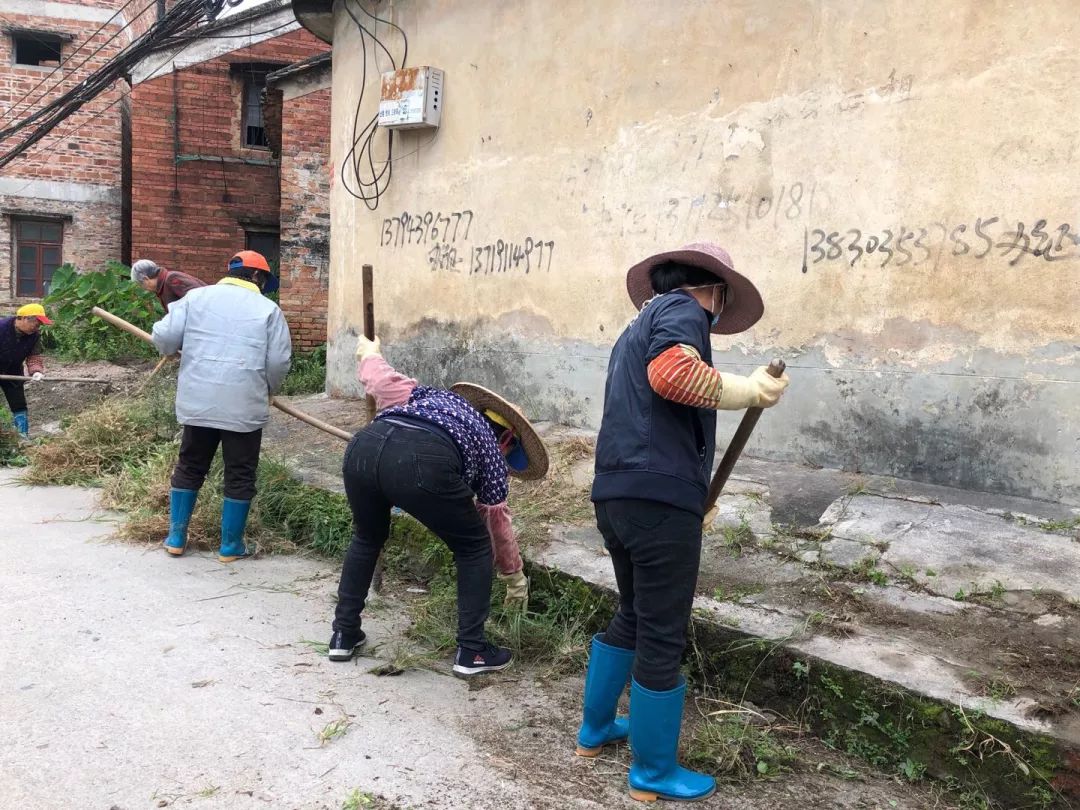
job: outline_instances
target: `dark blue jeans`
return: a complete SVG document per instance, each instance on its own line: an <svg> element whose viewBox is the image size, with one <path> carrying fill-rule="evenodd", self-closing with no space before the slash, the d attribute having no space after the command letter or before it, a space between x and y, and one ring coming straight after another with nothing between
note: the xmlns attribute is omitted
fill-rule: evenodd
<svg viewBox="0 0 1080 810"><path fill-rule="evenodd" d="M660 502L634 499L619 499L595 503L597 523L611 557L619 591L619 607L604 636L604 643L636 651L632 677L643 686L656 692L674 689L679 683L679 669L686 642L686 631L696 587L702 540L702 519L692 513Z"/></svg>
<svg viewBox="0 0 1080 810"><path fill-rule="evenodd" d="M458 644L463 648L480 651L485 647L484 625L490 610L492 570L492 549L488 531L474 504L474 493L464 480L461 456L451 440L426 429L377 421L357 433L348 446L343 465L344 485L353 514L354 530L340 579L333 629L345 631L358 630L376 563L389 535L391 506L396 506L407 512L447 544L453 554L457 570Z"/></svg>

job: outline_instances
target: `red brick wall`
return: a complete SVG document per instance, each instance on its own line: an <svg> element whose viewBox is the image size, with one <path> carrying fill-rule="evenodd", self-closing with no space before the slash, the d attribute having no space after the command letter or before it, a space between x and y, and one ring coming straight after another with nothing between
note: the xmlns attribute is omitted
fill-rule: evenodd
<svg viewBox="0 0 1080 810"><path fill-rule="evenodd" d="M63 259L89 270L121 256L121 224L120 210L121 134L120 125L122 104L117 103L127 84L119 82L65 121L31 149L0 170L0 179L5 180L0 199L0 210L72 216L65 226ZM74 54L74 61L62 71L14 65L12 39L5 30L0 38L0 129L9 126L70 89L127 45L127 31L110 44L104 44L123 26L119 21L94 34L103 23L68 19L37 17L6 13L2 21L6 26L73 35L74 39L62 43L62 59ZM0 215L0 300L10 299L13 283L11 217ZM36 180L67 184L92 184L94 202L69 202L71 185L53 187L32 198L33 189L24 182ZM123 0L86 0L78 5L118 10ZM22 133L0 143L0 150L6 151L26 137ZM79 67L100 45L103 49ZM45 78L47 82L34 89Z"/></svg>
<svg viewBox="0 0 1080 810"><path fill-rule="evenodd" d="M281 282L280 305L291 327L294 344L302 349L309 349L326 342L330 231L329 208L330 178L330 88L310 93L284 102L282 113L281 200Z"/></svg>
<svg viewBox="0 0 1080 810"><path fill-rule="evenodd" d="M230 255L244 247L243 217L275 225L280 221L279 170L268 151L241 147L242 77L230 68L230 63L254 62L288 64L328 50L328 46L301 29L137 85L132 91L132 259L147 258L211 281L221 278ZM217 160L222 157L259 161L267 165L248 165ZM175 162L174 155L201 155L204 159ZM174 134L174 93L179 125Z"/></svg>

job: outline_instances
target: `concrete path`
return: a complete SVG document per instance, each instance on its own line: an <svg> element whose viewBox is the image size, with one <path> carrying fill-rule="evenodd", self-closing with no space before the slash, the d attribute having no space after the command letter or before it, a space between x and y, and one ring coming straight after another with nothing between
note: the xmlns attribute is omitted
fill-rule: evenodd
<svg viewBox="0 0 1080 810"><path fill-rule="evenodd" d="M174 560L159 552L102 542L113 528L107 519L93 517L95 493L71 488L30 489L15 486L13 472L0 471L4 563L0 572L0 806L25 810L140 808L189 804L199 807L338 808L354 789L416 805L469 808L531 806L527 784L514 783L462 729L462 719L485 708L463 682L431 672L410 672L408 677L378 678L367 673L375 662L365 658L356 665L331 664L302 641L327 641L336 571L327 565L297 558L276 558L228 567L200 555ZM321 741L329 723L345 723L345 735ZM376 617L368 624L371 635L386 634L385 622Z"/></svg>
<svg viewBox="0 0 1080 810"><path fill-rule="evenodd" d="M358 790L354 807L384 810L411 808L640 808L626 796L627 749L621 746L597 761L572 756L582 685L581 677L543 682L524 666L472 685L430 670L412 670L399 677L375 677L371 657L334 665L303 641L326 641L337 567L316 561L284 556L224 566L207 556L168 557L156 549L143 549L108 541L114 524L94 506L96 492L71 488L26 488L17 485L17 473L0 469L0 508L4 562L0 570L0 807L24 810L129 810L164 807L338 810ZM928 789L873 772L805 739L796 773L747 785L725 785L700 807L733 810L818 807L905 810L948 806ZM388 600L365 621L372 639L395 639L404 614L399 602Z"/></svg>

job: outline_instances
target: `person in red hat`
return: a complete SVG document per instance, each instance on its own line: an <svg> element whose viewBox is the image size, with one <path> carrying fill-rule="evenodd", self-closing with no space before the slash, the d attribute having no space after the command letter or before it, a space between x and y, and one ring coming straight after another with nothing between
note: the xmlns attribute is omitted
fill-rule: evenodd
<svg viewBox="0 0 1080 810"><path fill-rule="evenodd" d="M240 251L229 262L227 276L214 285L191 289L184 297L170 304L166 316L153 325L152 338L161 355L173 355L182 350L176 397L176 418L183 428L179 457L171 479L170 506L170 531L163 544L167 553L180 557L187 547L188 527L198 494L220 445L224 463L224 493L219 560L228 563L249 555L243 536L255 489L263 426L269 421L269 399L282 385L291 363L291 341L288 326L278 306L262 294L277 288L277 281L264 257L253 251Z"/></svg>
<svg viewBox="0 0 1080 810"><path fill-rule="evenodd" d="M677 752L686 684L679 671L697 579L707 490L714 457L717 411L774 406L788 384L786 376L774 380L763 366L747 377L717 371L712 366L710 334L734 334L750 328L764 313L762 298L750 280L735 272L729 254L717 244L701 243L650 257L628 270L627 289L639 313L616 342L609 362L603 415L596 448L595 475L592 493L598 525L613 566L619 593L619 608L605 632L594 637L585 685L583 719L576 746L579 756L596 756L605 744L630 738L632 762L628 777L631 797L642 801L703 799L716 790L714 778L679 766ZM616 717L616 707L629 679L631 687L629 720Z"/></svg>
<svg viewBox="0 0 1080 810"><path fill-rule="evenodd" d="M0 319L0 375L23 376L30 376L34 382L44 379L44 363L40 350L40 326L52 324L41 304L27 304L18 309L15 316ZM0 384L11 412L16 429L22 437L28 438L29 421L24 382L3 380Z"/></svg>

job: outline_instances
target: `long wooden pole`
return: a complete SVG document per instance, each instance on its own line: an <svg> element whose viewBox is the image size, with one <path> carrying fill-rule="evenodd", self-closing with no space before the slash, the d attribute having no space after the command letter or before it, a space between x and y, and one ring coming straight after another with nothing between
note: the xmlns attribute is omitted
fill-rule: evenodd
<svg viewBox="0 0 1080 810"><path fill-rule="evenodd" d="M711 481L705 505L706 513L714 506L749 439L763 411L763 408L748 408L745 413ZM768 367L768 373L775 378L782 376L786 367L785 362L779 358L773 360Z"/></svg>
<svg viewBox="0 0 1080 810"><path fill-rule="evenodd" d="M374 340L376 334L375 329L373 295L373 266L365 263L362 267L362 288L364 319L364 335L369 340ZM373 396L367 395L366 402L369 422L373 421L376 414L376 404Z"/></svg>
<svg viewBox="0 0 1080 810"><path fill-rule="evenodd" d="M369 340L374 340L376 336L374 313L373 292L373 266L365 263L362 267L362 299L364 323L364 335ZM377 594L381 592L383 579L383 568L382 555L376 561L371 583L370 590ZM366 397L366 403L368 422L373 422L377 412L376 400L369 393Z"/></svg>
<svg viewBox="0 0 1080 810"><path fill-rule="evenodd" d="M113 381L100 379L56 376L50 376L45 378L42 382L54 382L77 383L111 385ZM11 381L32 382L34 377L18 375L0 375L0 380L7 381Z"/></svg>
<svg viewBox="0 0 1080 810"><path fill-rule="evenodd" d="M270 404L287 414L323 431L335 436L347 442L351 440L352 435L347 432L296 408L290 404L282 401L275 397L270 398ZM91 311L94 315L119 328L148 342L152 343L152 337L146 332L123 319L98 307L93 307Z"/></svg>

